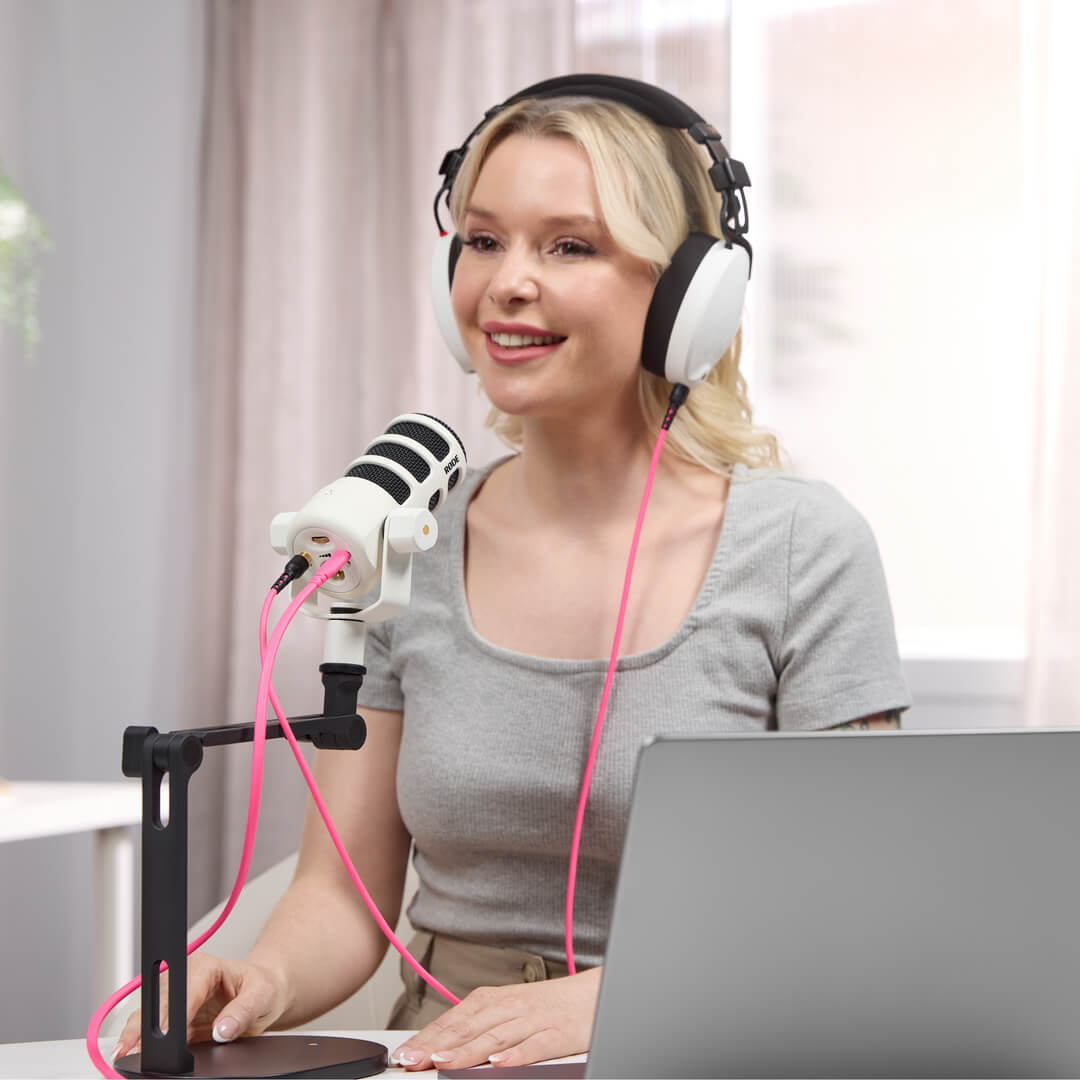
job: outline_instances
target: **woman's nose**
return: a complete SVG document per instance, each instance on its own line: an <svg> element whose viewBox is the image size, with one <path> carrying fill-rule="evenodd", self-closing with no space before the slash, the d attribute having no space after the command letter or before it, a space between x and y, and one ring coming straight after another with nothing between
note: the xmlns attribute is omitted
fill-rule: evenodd
<svg viewBox="0 0 1080 1080"><path fill-rule="evenodd" d="M489 285L489 295L494 302L503 306L530 302L538 299L539 287L535 262L527 252L512 247L503 254L494 270Z"/></svg>

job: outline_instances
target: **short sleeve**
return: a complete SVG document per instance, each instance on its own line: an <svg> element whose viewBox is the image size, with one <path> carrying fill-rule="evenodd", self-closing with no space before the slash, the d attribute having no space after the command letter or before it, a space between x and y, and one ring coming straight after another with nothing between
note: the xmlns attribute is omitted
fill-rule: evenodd
<svg viewBox="0 0 1080 1080"><path fill-rule="evenodd" d="M789 538L786 613L780 646L776 710L779 729L811 730L830 727L882 712L910 708L911 698L901 667L885 577L875 539L867 522L836 490L822 483L808 487L793 509Z"/></svg>
<svg viewBox="0 0 1080 1080"><path fill-rule="evenodd" d="M365 666L367 670L358 698L358 704L361 709L365 707L390 711L401 711L405 705L398 674L393 666L391 620L368 624L365 642Z"/></svg>

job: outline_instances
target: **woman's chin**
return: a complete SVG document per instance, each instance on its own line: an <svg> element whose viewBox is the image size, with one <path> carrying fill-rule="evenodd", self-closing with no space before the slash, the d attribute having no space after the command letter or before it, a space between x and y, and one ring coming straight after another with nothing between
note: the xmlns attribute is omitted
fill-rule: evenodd
<svg viewBox="0 0 1080 1080"><path fill-rule="evenodd" d="M503 372L497 371L491 372L480 369L480 380L486 396L493 406L506 414L516 416L526 416L545 411L545 406L549 407L554 404L550 395L533 385L526 385L527 381L520 378L507 378Z"/></svg>

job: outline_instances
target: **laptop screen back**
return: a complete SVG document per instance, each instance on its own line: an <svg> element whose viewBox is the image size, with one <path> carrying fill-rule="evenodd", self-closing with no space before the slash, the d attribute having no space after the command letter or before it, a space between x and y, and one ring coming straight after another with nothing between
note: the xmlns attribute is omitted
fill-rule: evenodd
<svg viewBox="0 0 1080 1080"><path fill-rule="evenodd" d="M1029 730L961 733L918 732L690 736L658 739L644 749L639 762L587 1072L590 1077L759 1077L1080 1076L1080 730Z"/></svg>

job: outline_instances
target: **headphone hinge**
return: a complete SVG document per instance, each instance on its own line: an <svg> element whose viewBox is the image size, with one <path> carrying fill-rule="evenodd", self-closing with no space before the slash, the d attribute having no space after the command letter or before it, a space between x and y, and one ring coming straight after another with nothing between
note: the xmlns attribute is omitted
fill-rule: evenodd
<svg viewBox="0 0 1080 1080"><path fill-rule="evenodd" d="M715 140L719 142L721 138L720 134L714 126L707 122L702 120L695 123L686 129L693 139L698 143L705 144L710 140Z"/></svg>
<svg viewBox="0 0 1080 1080"><path fill-rule="evenodd" d="M464 158L464 153L462 148L458 148L446 152L439 167L439 173L447 178L443 188L448 188L453 182Z"/></svg>
<svg viewBox="0 0 1080 1080"><path fill-rule="evenodd" d="M726 155L722 158L717 159L708 171L714 187L719 192L735 190L741 190L745 187L751 186L749 175L743 163Z"/></svg>

